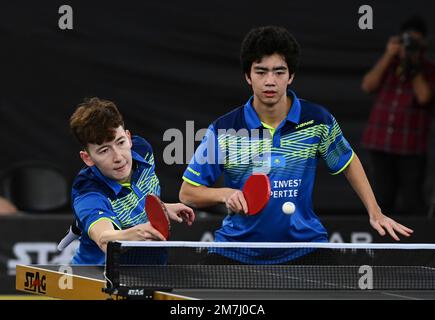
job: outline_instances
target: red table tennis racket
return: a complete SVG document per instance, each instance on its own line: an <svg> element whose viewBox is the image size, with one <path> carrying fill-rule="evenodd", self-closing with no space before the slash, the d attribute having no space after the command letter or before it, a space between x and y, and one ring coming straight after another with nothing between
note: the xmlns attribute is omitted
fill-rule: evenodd
<svg viewBox="0 0 435 320"><path fill-rule="evenodd" d="M261 211L267 204L270 198L271 189L270 184L269 178L266 174L260 173L253 173L247 180L242 190L243 194L248 206L248 210L247 215L254 215Z"/></svg>
<svg viewBox="0 0 435 320"><path fill-rule="evenodd" d="M170 227L170 223L169 218L165 204L155 195L151 194L146 195L145 207L146 213L148 217L150 224L156 229L167 239L169 238Z"/></svg>

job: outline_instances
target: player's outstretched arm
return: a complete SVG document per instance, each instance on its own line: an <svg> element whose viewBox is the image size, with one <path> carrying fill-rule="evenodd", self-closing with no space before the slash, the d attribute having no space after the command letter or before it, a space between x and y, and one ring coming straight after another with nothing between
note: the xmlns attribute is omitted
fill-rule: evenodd
<svg viewBox="0 0 435 320"><path fill-rule="evenodd" d="M180 189L179 198L181 202L191 207L197 208L201 208L213 206L220 204L225 204L232 194L239 190L228 188L214 188L203 186L195 186L189 183L184 181Z"/></svg>
<svg viewBox="0 0 435 320"><path fill-rule="evenodd" d="M412 234L413 230L405 226L404 226L383 214L377 202L362 165L356 154L355 154L353 159L347 168L345 169L344 173L347 179L363 203L369 215L371 225L382 237L387 233L395 240L400 240L396 233L396 232L404 236L408 237Z"/></svg>
<svg viewBox="0 0 435 320"><path fill-rule="evenodd" d="M187 182L183 182L179 195L180 201L185 204L197 208L203 208L223 204L227 207L230 212L239 213L246 213L248 209L246 201L241 190L229 188L212 188L204 186L195 186Z"/></svg>
<svg viewBox="0 0 435 320"><path fill-rule="evenodd" d="M164 241L165 239L161 233L151 226L149 222L147 223L139 224L131 228L123 230L115 230L112 223L108 220L99 220L90 228L89 233L90 238L96 243L103 252L106 252L108 242L117 240L122 241L132 241L155 240L160 240Z"/></svg>

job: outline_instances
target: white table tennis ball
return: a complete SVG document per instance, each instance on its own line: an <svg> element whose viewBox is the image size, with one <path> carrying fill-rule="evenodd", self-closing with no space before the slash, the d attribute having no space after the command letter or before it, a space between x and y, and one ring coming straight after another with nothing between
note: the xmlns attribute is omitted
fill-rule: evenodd
<svg viewBox="0 0 435 320"><path fill-rule="evenodd" d="M282 209L283 213L288 214L293 214L295 210L295 206L294 203L290 202L285 202L282 207Z"/></svg>

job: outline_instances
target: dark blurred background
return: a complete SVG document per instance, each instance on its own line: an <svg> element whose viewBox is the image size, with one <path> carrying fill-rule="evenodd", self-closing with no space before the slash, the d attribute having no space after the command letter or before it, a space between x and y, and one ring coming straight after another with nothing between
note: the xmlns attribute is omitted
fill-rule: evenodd
<svg viewBox="0 0 435 320"><path fill-rule="evenodd" d="M185 164L168 165L163 162L163 150L170 143L162 140L165 129L176 128L185 133L186 121L195 121L195 131L205 127L217 117L246 102L251 93L239 66L239 51L241 40L252 27L271 24L285 26L296 36L302 48L301 65L292 87L300 97L325 105L337 118L346 136L367 167L367 154L360 146L361 134L374 98L361 92L360 83L363 75L381 55L390 36L398 33L400 22L412 14L420 14L428 23L430 44L429 57L434 58L435 3L421 0L383 1L261 1L154 1L61 1L47 0L43 2L19 1L1 3L0 18L1 50L0 133L0 169L7 170L12 164L26 160L48 161L58 166L71 180L81 166L78 147L69 131L68 120L76 105L86 97L96 96L115 101L125 117L127 127L132 133L144 136L153 145L164 201L177 201ZM319 214L361 214L363 207L343 176L333 177L320 167L314 197L314 205ZM360 30L358 8L365 4L371 5L374 13L374 30ZM58 7L68 3L73 9L73 30L60 30ZM431 154L426 182L426 198L430 197L435 179L434 140L432 135Z"/></svg>

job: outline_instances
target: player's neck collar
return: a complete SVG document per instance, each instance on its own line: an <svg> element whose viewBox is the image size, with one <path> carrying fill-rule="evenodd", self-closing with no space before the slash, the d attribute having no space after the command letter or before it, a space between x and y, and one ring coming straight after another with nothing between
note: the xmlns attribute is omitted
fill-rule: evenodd
<svg viewBox="0 0 435 320"><path fill-rule="evenodd" d="M256 129L262 127L262 124L260 119L252 104L254 96L251 96L244 106L244 115L245 119L248 129ZM291 99L292 103L289 111L287 115L286 120L291 122L297 124L299 123L300 119L301 108L300 101L296 95L292 90L288 89L287 92L287 96Z"/></svg>

